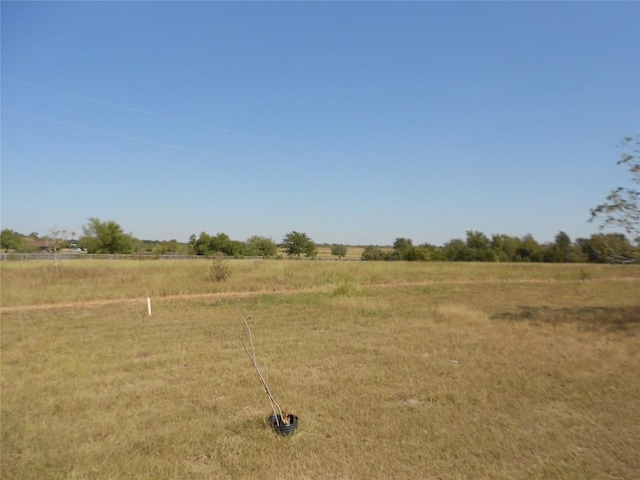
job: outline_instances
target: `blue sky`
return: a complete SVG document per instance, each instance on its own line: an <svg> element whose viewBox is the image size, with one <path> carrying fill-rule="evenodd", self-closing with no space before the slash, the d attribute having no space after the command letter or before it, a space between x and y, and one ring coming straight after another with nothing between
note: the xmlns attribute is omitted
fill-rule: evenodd
<svg viewBox="0 0 640 480"><path fill-rule="evenodd" d="M587 222L589 211L613 188L625 184L629 175L617 165L620 138L640 133L640 5L636 2L237 2L1 2L1 123L1 226L25 233L45 233L54 226L79 233L89 217L115 221L137 238L186 241L191 234L224 232L237 241L259 234L279 241L290 230L305 232L316 242L390 245L398 236L439 245L469 230L521 236L531 232L539 242L551 241L561 229L574 239L596 233L596 226Z"/></svg>

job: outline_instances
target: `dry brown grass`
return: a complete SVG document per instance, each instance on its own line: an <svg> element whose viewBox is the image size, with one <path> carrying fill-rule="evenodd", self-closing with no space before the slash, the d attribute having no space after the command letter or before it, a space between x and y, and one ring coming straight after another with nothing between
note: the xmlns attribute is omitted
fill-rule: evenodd
<svg viewBox="0 0 640 480"><path fill-rule="evenodd" d="M2 477L21 479L60 478L236 479L241 478L323 479L366 478L628 479L640 477L640 456L636 444L640 434L640 271L639 267L457 264L429 264L273 261L232 263L229 281L218 283L206 280L208 264L169 262L62 264L60 270L74 266L74 275L43 278L43 265L2 265L2 452ZM263 424L270 408L241 345L243 327L235 309L250 318L259 359L281 407L300 415L300 431L290 438L278 438ZM143 301L40 310L17 309L38 301L42 303L141 298L154 291L154 314L149 318ZM247 297L215 297L215 293L255 292ZM164 295L212 295L160 298ZM22 291L29 285L44 292Z"/></svg>
<svg viewBox="0 0 640 480"><path fill-rule="evenodd" d="M347 253L345 259L350 260L360 260L363 252L364 252L364 247L352 246L347 246ZM317 257L325 259L335 259L338 258L331 254L331 247L318 246L317 249ZM387 247L382 247L381 250L386 251L393 251L393 248Z"/></svg>

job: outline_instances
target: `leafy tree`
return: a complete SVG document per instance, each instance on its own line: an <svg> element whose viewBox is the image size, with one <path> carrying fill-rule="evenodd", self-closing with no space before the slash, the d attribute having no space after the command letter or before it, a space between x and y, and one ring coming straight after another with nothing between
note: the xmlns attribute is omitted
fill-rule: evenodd
<svg viewBox="0 0 640 480"><path fill-rule="evenodd" d="M619 187L611 191L604 202L591 209L590 221L598 221L601 232L607 228L621 229L637 243L640 244L640 134L635 137L627 137L622 140L621 145L625 150L616 164L626 166L631 176L631 187Z"/></svg>
<svg viewBox="0 0 640 480"><path fill-rule="evenodd" d="M243 255L244 246L241 242L232 240L226 233L219 233L214 236L210 236L205 232L201 232L198 238L193 233L189 239L189 243L190 249L194 254L207 256L220 255L239 257Z"/></svg>
<svg viewBox="0 0 640 480"><path fill-rule="evenodd" d="M201 232L199 238L193 233L189 238L189 242L190 248L193 254L198 255L207 255L208 251L209 235L204 232Z"/></svg>
<svg viewBox="0 0 640 480"><path fill-rule="evenodd" d="M317 253L316 244L304 233L293 231L284 236L281 246L285 251L288 256L297 256L300 258L302 254L308 257L314 257Z"/></svg>
<svg viewBox="0 0 640 480"><path fill-rule="evenodd" d="M378 261L386 259L384 252L380 248L376 246L372 245L365 247L361 256L361 260L366 261Z"/></svg>
<svg viewBox="0 0 640 480"><path fill-rule="evenodd" d="M85 249L90 253L105 253L109 254L122 253L133 253L136 240L131 235L124 233L122 227L114 221L109 221L103 222L96 218L89 218L87 225L83 226L83 236L78 243L81 248Z"/></svg>
<svg viewBox="0 0 640 480"><path fill-rule="evenodd" d="M10 229L3 229L0 233L0 247L5 250L18 250L21 248L22 240L22 235Z"/></svg>
<svg viewBox="0 0 640 480"><path fill-rule="evenodd" d="M271 257L277 254L277 246L275 242L270 238L263 237L259 236L251 236L247 241L245 245L245 255L250 256Z"/></svg>
<svg viewBox="0 0 640 480"><path fill-rule="evenodd" d="M468 256L467 260L476 261L495 261L495 257L491 248L491 243L488 237L484 233L476 231L467 231L466 244L468 248L466 255Z"/></svg>
<svg viewBox="0 0 640 480"><path fill-rule="evenodd" d="M167 241L159 241L153 242L153 245L151 247L151 252L156 255L181 254L187 253L188 247L184 244L179 242L175 239Z"/></svg>
<svg viewBox="0 0 640 480"><path fill-rule="evenodd" d="M500 262L512 262L518 260L517 253L521 245L521 241L518 237L513 237L503 234L492 235L491 244L491 249L496 260Z"/></svg>
<svg viewBox="0 0 640 480"><path fill-rule="evenodd" d="M423 247L418 247L412 246L407 249L403 251L403 259L407 261L424 261L428 260L428 253L427 249Z"/></svg>
<svg viewBox="0 0 640 480"><path fill-rule="evenodd" d="M578 244L590 262L603 263L613 263L630 262L640 259L640 249L632 246L624 234L619 233L593 234L589 239L578 239Z"/></svg>
<svg viewBox="0 0 640 480"><path fill-rule="evenodd" d="M413 250L413 245L412 240L407 238L400 237L395 240L393 245L394 251L393 259L402 260L406 260L407 254L412 248Z"/></svg>
<svg viewBox="0 0 640 480"><path fill-rule="evenodd" d="M453 239L443 245L443 253L446 260L453 261L469 261L472 256L471 250L463 240L459 239Z"/></svg>
<svg viewBox="0 0 640 480"><path fill-rule="evenodd" d="M559 251L561 255L561 261L564 263L572 262L574 258L573 245L569 235L562 231L560 231L555 238L555 245Z"/></svg>
<svg viewBox="0 0 640 480"><path fill-rule="evenodd" d="M428 259L428 252L426 248L414 246L411 239L399 237L393 243L394 250L393 254L387 256L387 260L423 261Z"/></svg>
<svg viewBox="0 0 640 480"><path fill-rule="evenodd" d="M541 262L543 259L543 253L541 248L539 244L531 234L527 234L521 239L521 243L517 251L517 261L534 262Z"/></svg>
<svg viewBox="0 0 640 480"><path fill-rule="evenodd" d="M219 233L216 235L209 238L208 251L216 255L223 255L237 257L242 256L243 246L241 242L231 240L227 234L223 233Z"/></svg>
<svg viewBox="0 0 640 480"><path fill-rule="evenodd" d="M434 245L428 244L430 243L425 243L416 248L419 250L423 260L434 261L442 261L446 260L445 255L444 257L443 249Z"/></svg>
<svg viewBox="0 0 640 480"><path fill-rule="evenodd" d="M555 236L555 242L549 246L549 247L544 253L544 259L546 262L559 263L566 263L574 261L575 256L574 252L574 248L570 238L565 232L561 231Z"/></svg>
<svg viewBox="0 0 640 480"><path fill-rule="evenodd" d="M490 241L488 237L484 233L477 231L466 231L466 243L469 248L477 250L490 250Z"/></svg>
<svg viewBox="0 0 640 480"><path fill-rule="evenodd" d="M491 247L491 242L485 234L475 231L467 231L467 236L466 241L459 239L454 239L446 243L443 248L443 254L445 259L452 261L495 261L495 256Z"/></svg>
<svg viewBox="0 0 640 480"><path fill-rule="evenodd" d="M348 249L345 245L338 244L334 244L331 248L331 254L336 256L340 259L346 257Z"/></svg>

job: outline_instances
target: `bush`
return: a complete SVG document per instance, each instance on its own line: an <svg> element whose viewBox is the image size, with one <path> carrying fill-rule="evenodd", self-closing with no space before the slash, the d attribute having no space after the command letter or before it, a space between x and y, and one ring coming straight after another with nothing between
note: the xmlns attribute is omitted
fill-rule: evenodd
<svg viewBox="0 0 640 480"><path fill-rule="evenodd" d="M336 256L340 258L346 257L348 249L345 245L336 244L331 246L331 254Z"/></svg>
<svg viewBox="0 0 640 480"><path fill-rule="evenodd" d="M385 260L385 255L383 251L379 248L375 246L371 245L366 247L365 248L360 258L365 261L374 261Z"/></svg>
<svg viewBox="0 0 640 480"><path fill-rule="evenodd" d="M227 280L231 274L231 270L229 265L227 261L220 259L214 259L210 267L209 275L211 280L218 282L222 282Z"/></svg>

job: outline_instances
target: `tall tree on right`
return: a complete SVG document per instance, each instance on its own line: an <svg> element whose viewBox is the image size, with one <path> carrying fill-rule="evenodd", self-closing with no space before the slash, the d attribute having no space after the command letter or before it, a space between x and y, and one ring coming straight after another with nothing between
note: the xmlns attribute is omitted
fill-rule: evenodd
<svg viewBox="0 0 640 480"><path fill-rule="evenodd" d="M590 210L591 216L589 220L599 222L599 230L612 229L623 230L636 244L640 244L640 134L633 137L625 137L620 144L624 151L617 163L626 167L631 176L629 186L614 188L603 202ZM638 260L638 254L630 258L626 256L620 256L614 253L611 257L611 262L628 262Z"/></svg>

